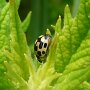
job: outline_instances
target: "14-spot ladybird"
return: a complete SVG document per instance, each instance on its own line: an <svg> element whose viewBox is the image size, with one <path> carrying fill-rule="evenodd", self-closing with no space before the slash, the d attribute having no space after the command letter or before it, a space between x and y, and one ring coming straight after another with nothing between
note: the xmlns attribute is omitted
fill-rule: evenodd
<svg viewBox="0 0 90 90"><path fill-rule="evenodd" d="M39 62L45 62L46 60L47 55L51 41L51 36L48 34L43 35L39 36L37 40L35 41L34 48L35 53L37 58Z"/></svg>

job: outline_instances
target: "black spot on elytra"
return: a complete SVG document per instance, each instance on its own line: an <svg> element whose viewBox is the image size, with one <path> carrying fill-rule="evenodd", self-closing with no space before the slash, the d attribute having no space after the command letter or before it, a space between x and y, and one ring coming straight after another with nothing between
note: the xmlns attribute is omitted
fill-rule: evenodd
<svg viewBox="0 0 90 90"><path fill-rule="evenodd" d="M43 62L39 59L37 60L41 63Z"/></svg>
<svg viewBox="0 0 90 90"><path fill-rule="evenodd" d="M39 51L37 51L38 56L41 56L41 52Z"/></svg>
<svg viewBox="0 0 90 90"><path fill-rule="evenodd" d="M38 38L37 41L40 42L41 40L41 38Z"/></svg>
<svg viewBox="0 0 90 90"><path fill-rule="evenodd" d="M41 49L43 45L43 42L40 42L39 47L39 49Z"/></svg>
<svg viewBox="0 0 90 90"><path fill-rule="evenodd" d="M48 47L47 46L47 43L44 43L44 48Z"/></svg>
<svg viewBox="0 0 90 90"><path fill-rule="evenodd" d="M36 54L37 59L39 59L41 58L37 55Z"/></svg>
<svg viewBox="0 0 90 90"><path fill-rule="evenodd" d="M40 63L42 63L42 62L39 56L37 54L36 56L37 58Z"/></svg>
<svg viewBox="0 0 90 90"><path fill-rule="evenodd" d="M45 51L42 51L42 54L45 54Z"/></svg>
<svg viewBox="0 0 90 90"><path fill-rule="evenodd" d="M34 50L37 51L37 47L38 46L34 45Z"/></svg>

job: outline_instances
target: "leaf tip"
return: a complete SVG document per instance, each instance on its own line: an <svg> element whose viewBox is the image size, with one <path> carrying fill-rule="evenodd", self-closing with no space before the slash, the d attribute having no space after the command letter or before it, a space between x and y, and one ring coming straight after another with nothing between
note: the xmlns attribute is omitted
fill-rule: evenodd
<svg viewBox="0 0 90 90"><path fill-rule="evenodd" d="M71 11L70 10L68 3L65 8L65 11L66 13Z"/></svg>
<svg viewBox="0 0 90 90"><path fill-rule="evenodd" d="M49 29L47 29L46 34L52 35L51 34L51 33Z"/></svg>

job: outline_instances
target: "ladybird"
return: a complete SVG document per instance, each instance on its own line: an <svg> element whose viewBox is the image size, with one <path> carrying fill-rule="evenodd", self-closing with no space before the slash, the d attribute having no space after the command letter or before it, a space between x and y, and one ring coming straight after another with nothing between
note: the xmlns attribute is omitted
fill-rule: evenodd
<svg viewBox="0 0 90 90"><path fill-rule="evenodd" d="M35 41L34 48L35 53L37 58L40 63L41 61L41 63L46 61L46 59L49 48L51 41L51 35L47 34L39 36L37 40Z"/></svg>

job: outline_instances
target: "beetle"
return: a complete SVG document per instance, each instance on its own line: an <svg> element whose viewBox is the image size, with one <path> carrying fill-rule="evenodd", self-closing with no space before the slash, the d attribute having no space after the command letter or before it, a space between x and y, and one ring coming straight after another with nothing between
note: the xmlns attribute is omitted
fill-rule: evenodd
<svg viewBox="0 0 90 90"><path fill-rule="evenodd" d="M37 58L40 63L41 61L41 63L46 61L46 58L48 53L49 47L51 43L51 35L47 34L39 36L37 40L35 41L34 48L35 53Z"/></svg>

